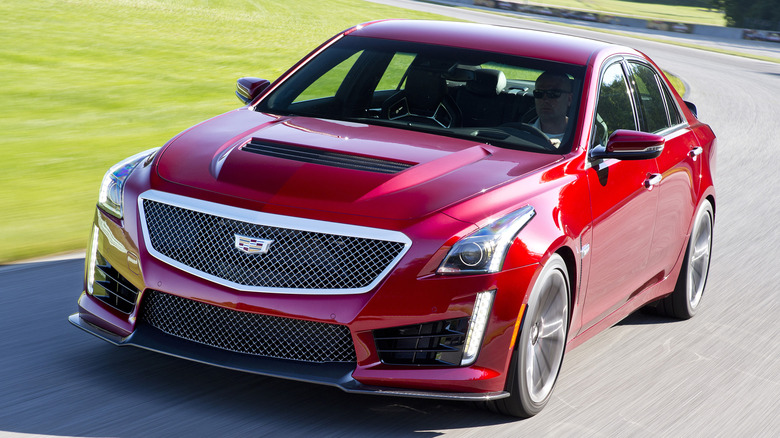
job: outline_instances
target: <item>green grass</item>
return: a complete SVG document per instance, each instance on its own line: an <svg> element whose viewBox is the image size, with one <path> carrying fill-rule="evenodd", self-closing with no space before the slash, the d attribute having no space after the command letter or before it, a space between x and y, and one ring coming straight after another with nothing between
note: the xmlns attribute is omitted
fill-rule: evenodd
<svg viewBox="0 0 780 438"><path fill-rule="evenodd" d="M245 75L273 79L332 34L358 23L383 18L444 18L439 16L354 0L330 0L326 2L296 0L2 0L0 7L0 70L0 151L0 263L83 248L86 244L100 180L109 166L129 155L162 144L178 132L198 122L240 106L233 93L235 79Z"/></svg>
<svg viewBox="0 0 780 438"><path fill-rule="evenodd" d="M725 26L725 19L723 13L706 7L706 1L697 0L638 0L634 1L620 0L540 0L529 2L531 4L540 4L569 9L593 11L601 13L619 15L638 18L656 19L664 21L721 26Z"/></svg>
<svg viewBox="0 0 780 438"><path fill-rule="evenodd" d="M240 106L234 95L235 79L246 75L273 79L330 36L357 23L383 18L439 18L443 17L356 0L216 0L3 0L0 4L0 66L0 151L0 263L85 247L100 181L109 166L125 157L163 143L178 132L202 120Z"/></svg>
<svg viewBox="0 0 780 438"><path fill-rule="evenodd" d="M680 78L670 73L671 72L664 71L664 73L667 77L672 85L680 96L684 96L686 92L685 84Z"/></svg>

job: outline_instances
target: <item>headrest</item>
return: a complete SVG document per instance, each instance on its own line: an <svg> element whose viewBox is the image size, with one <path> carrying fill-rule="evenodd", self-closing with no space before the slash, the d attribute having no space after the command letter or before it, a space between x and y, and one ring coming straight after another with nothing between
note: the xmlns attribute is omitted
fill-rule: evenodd
<svg viewBox="0 0 780 438"><path fill-rule="evenodd" d="M427 115L434 112L446 94L446 81L442 76L442 72L423 68L411 66L409 70L405 88L409 105L412 112L416 114Z"/></svg>
<svg viewBox="0 0 780 438"><path fill-rule="evenodd" d="M479 69L474 71L475 78L466 82L466 89L474 93L482 95L498 95L504 90L507 84L507 80L503 72L499 70L489 69Z"/></svg>

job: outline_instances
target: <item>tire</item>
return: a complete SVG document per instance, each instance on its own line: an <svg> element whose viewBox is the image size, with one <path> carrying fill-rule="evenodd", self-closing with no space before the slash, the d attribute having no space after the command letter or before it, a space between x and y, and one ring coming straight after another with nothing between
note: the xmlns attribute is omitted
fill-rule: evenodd
<svg viewBox="0 0 780 438"><path fill-rule="evenodd" d="M562 258L555 253L546 263L532 289L525 312L524 318L507 377L507 390L511 393L508 398L487 402L487 406L490 410L507 415L526 418L537 414L545 407L551 397L561 366L565 350L569 324L570 285L566 265Z"/></svg>
<svg viewBox="0 0 780 438"><path fill-rule="evenodd" d="M709 201L705 201L697 212L677 282L673 293L660 301L656 309L668 316L680 319L689 319L694 316L699 308L708 276L711 257L714 217L712 206Z"/></svg>

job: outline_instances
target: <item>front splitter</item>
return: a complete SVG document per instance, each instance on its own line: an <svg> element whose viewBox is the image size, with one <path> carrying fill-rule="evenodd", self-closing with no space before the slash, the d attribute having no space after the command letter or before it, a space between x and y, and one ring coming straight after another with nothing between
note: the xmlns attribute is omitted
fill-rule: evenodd
<svg viewBox="0 0 780 438"><path fill-rule="evenodd" d="M139 324L133 333L126 337L121 337L89 323L76 313L69 316L69 322L87 332L117 346L132 346L200 363L243 372L304 382L333 386L349 393L354 393L431 399L473 401L488 401L508 397L509 393L505 391L482 393L463 393L383 387L365 385L352 378L352 373L355 369L355 363L315 363L258 356L224 350L169 335L150 326Z"/></svg>

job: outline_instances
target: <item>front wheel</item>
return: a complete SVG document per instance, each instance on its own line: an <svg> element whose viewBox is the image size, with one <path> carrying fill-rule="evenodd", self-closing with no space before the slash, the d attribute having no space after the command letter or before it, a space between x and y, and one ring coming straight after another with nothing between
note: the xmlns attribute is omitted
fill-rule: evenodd
<svg viewBox="0 0 780 438"><path fill-rule="evenodd" d="M664 314L681 319L689 319L695 315L699 307L708 276L711 256L713 233L713 220L714 216L712 207L709 201L705 201L697 212L683 262L675 289L673 293L659 302L657 308Z"/></svg>
<svg viewBox="0 0 780 438"><path fill-rule="evenodd" d="M503 414L526 418L539 413L549 401L561 367L565 349L569 323L569 281L565 263L561 257L556 254L551 257L543 268L530 294L520 334L507 378L507 388L510 392L510 397L488 402L488 408Z"/></svg>

